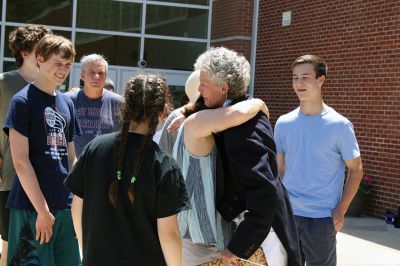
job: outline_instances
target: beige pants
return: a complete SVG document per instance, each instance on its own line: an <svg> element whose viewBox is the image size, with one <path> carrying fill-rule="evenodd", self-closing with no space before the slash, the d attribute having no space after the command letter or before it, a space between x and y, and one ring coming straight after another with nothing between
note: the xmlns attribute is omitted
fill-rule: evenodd
<svg viewBox="0 0 400 266"><path fill-rule="evenodd" d="M191 240L187 239L182 239L183 257L183 265L186 266L193 266L201 264L212 260L217 259L221 256L219 256L220 253L215 247L207 245L201 244L194 244Z"/></svg>

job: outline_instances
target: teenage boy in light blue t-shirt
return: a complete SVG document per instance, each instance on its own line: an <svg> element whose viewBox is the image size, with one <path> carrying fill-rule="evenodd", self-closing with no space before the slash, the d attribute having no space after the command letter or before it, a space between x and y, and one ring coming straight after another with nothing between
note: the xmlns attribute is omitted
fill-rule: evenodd
<svg viewBox="0 0 400 266"><path fill-rule="evenodd" d="M275 130L275 140L277 147L277 157L279 173L289 194L297 224L302 256L302 263L306 262L308 266L330 266L336 265L336 232L343 227L345 214L351 201L356 193L363 174L359 148L351 122L346 118L324 103L322 97L322 88L327 75L327 66L322 58L312 55L304 55L296 59L293 64L293 88L300 101L300 107L280 117L276 123ZM343 189L345 178L345 165L348 169L348 175Z"/></svg>

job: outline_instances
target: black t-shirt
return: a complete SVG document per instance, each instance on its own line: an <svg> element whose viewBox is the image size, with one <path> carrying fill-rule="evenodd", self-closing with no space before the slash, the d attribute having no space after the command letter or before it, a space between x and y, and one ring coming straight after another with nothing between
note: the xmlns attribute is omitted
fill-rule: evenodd
<svg viewBox="0 0 400 266"><path fill-rule="evenodd" d="M82 219L83 237L83 265L94 265L98 266L105 265L117 265L121 266L128 265L166 265L158 237L157 228L157 219L173 215L187 208L189 204L185 183L178 167L173 159L164 152L153 142L145 157L143 165L135 183L135 201L132 207L129 201L127 194L135 158L144 136L139 134L129 133L127 143L118 203L115 209L108 200L108 190L110 182L116 178L116 173L114 159L114 151L116 139L119 133L112 133L97 137L87 145L66 181L67 187L75 194L84 199Z"/></svg>

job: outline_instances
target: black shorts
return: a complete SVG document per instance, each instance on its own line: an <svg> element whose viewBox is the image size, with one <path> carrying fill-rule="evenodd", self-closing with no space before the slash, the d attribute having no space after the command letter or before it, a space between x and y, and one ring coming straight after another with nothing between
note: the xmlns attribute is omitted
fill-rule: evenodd
<svg viewBox="0 0 400 266"><path fill-rule="evenodd" d="M5 241L8 241L9 219L10 219L10 210L5 207L10 191L0 191L0 231L1 239Z"/></svg>

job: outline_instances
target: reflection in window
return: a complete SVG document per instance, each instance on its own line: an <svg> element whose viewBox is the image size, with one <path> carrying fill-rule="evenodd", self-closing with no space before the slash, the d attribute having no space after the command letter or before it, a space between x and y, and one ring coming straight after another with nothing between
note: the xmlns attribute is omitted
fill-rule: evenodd
<svg viewBox="0 0 400 266"><path fill-rule="evenodd" d="M4 57L13 57L11 50L9 48L9 44L8 37L10 32L17 28L18 27L8 26L7 26L5 30L5 34L4 49ZM70 41L71 37L71 32L67 31L52 30L53 33L68 38Z"/></svg>
<svg viewBox="0 0 400 266"><path fill-rule="evenodd" d="M13 62L7 61L3 61L3 72L7 72L9 71L16 70L17 68L17 66L14 60Z"/></svg>
<svg viewBox="0 0 400 266"><path fill-rule="evenodd" d="M154 0L152 1L163 2L170 2L177 3L190 4L203 5L207 5L209 4L209 0Z"/></svg>
<svg viewBox="0 0 400 266"><path fill-rule="evenodd" d="M7 22L17 22L37 24L51 25L58 26L65 26L70 27L72 24L72 0L4 0L7 1L6 18Z"/></svg>
<svg viewBox="0 0 400 266"><path fill-rule="evenodd" d="M76 36L75 48L77 52L76 61L79 61L83 55L87 55L92 53L96 53L101 54L105 56L109 64L125 66L136 67L139 56L140 38L122 36L110 35L103 34L81 33L77 33Z"/></svg>
<svg viewBox="0 0 400 266"><path fill-rule="evenodd" d="M147 67L154 68L158 68L180 70L192 70L196 57L207 49L207 43L192 42L182 41L162 40L156 39L145 39L144 57L147 62Z"/></svg>
<svg viewBox="0 0 400 266"><path fill-rule="evenodd" d="M153 34L185 37L198 38L207 38L207 32L208 10L200 9L173 7L163 6L149 5L147 6L146 23L146 34Z"/></svg>
<svg viewBox="0 0 400 266"><path fill-rule="evenodd" d="M142 4L122 2L111 0L78 0L77 17L77 27L81 28L116 31L139 33L141 32L141 14Z"/></svg>
<svg viewBox="0 0 400 266"><path fill-rule="evenodd" d="M184 86L169 85L169 88L171 95L173 99L173 105L174 109L178 108L188 103L189 100L185 93Z"/></svg>
<svg viewBox="0 0 400 266"><path fill-rule="evenodd" d="M10 32L17 28L18 27L12 27L6 26L5 31L4 49L4 57L13 57L11 50L9 48L9 40L8 42L9 34Z"/></svg>

